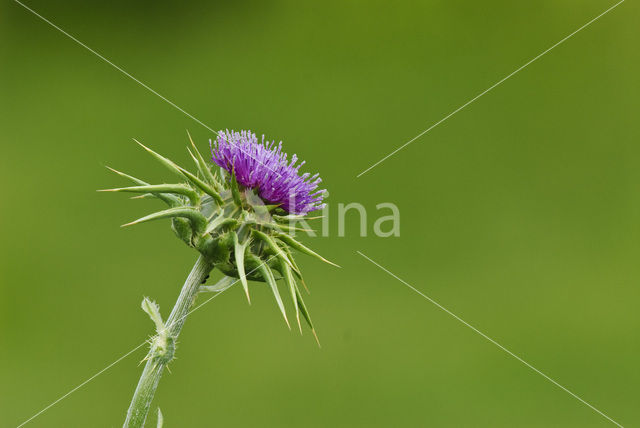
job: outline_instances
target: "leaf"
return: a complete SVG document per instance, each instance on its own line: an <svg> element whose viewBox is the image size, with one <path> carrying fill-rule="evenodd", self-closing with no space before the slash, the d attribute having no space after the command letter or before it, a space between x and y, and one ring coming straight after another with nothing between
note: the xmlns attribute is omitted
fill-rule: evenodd
<svg viewBox="0 0 640 428"><path fill-rule="evenodd" d="M244 255L246 249L250 243L250 237L242 244L240 244L238 238L237 234L233 231L234 249L235 259L239 277L246 294L249 304L251 303L248 286L244 265Z"/></svg>
<svg viewBox="0 0 640 428"><path fill-rule="evenodd" d="M337 267L341 267L340 266L324 258L289 235L282 233L277 234L278 238L293 248L301 252L319 259L322 261Z"/></svg>
<svg viewBox="0 0 640 428"><path fill-rule="evenodd" d="M184 207L175 207L148 215L129 223L122 225L124 227L158 219L179 217L183 217L189 219L194 229L197 233L202 234L206 225L206 218L198 211L192 208Z"/></svg>
<svg viewBox="0 0 640 428"><path fill-rule="evenodd" d="M119 192L142 193L167 193L180 194L188 197L192 204L196 206L199 202L198 194L189 187L183 184L160 184L154 185L146 184L148 185L143 185L120 188L97 190L100 192Z"/></svg>
<svg viewBox="0 0 640 428"><path fill-rule="evenodd" d="M164 422L163 415L159 407L157 409L157 428L162 428Z"/></svg>
<svg viewBox="0 0 640 428"><path fill-rule="evenodd" d="M156 327L156 331L159 335L166 329L165 325L160 314L159 307L156 302L152 301L148 298L144 297L142 302L141 307L149 316L154 323Z"/></svg>

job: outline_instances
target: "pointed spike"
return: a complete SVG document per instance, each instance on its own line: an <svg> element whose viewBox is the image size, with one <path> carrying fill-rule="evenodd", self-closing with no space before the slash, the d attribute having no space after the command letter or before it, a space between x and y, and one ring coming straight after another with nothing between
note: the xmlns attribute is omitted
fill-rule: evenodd
<svg viewBox="0 0 640 428"><path fill-rule="evenodd" d="M318 254L295 239L289 235L281 233L277 237L293 248L301 252L306 254L317 258L327 263L340 268L340 266L326 259Z"/></svg>
<svg viewBox="0 0 640 428"><path fill-rule="evenodd" d="M137 140L133 139L139 145L169 169L178 175L184 178L184 175L181 170L179 166L169 159L157 153L144 145Z"/></svg>
<svg viewBox="0 0 640 428"><path fill-rule="evenodd" d="M197 187L204 192L210 196L215 200L222 206L224 202L221 196L209 185L190 172L181 167L176 167L180 170L184 177L185 177Z"/></svg>
<svg viewBox="0 0 640 428"><path fill-rule="evenodd" d="M295 259L288 246L281 241L279 240L278 239L277 243L282 243L281 247L286 254L293 265L295 269L293 271L296 275L302 284L307 294L311 294L302 276L301 271L295 260Z"/></svg>
<svg viewBox="0 0 640 428"><path fill-rule="evenodd" d="M312 229L307 229L292 227L287 225L275 223L254 220L253 222L258 225L283 233L284 232L296 231L307 232L317 232ZM259 207L254 207L255 209Z"/></svg>
<svg viewBox="0 0 640 428"><path fill-rule="evenodd" d="M187 196L193 205L197 205L199 202L199 198L196 192L187 186L182 184L160 184L156 185L144 185L110 189L102 189L97 192L119 192L142 193L162 193L179 194Z"/></svg>
<svg viewBox="0 0 640 428"><path fill-rule="evenodd" d="M219 202L221 202L220 196L215 192L206 191L208 190L206 184L203 189L199 184L203 182L192 174L169 159L161 155L149 148L144 145L134 138L133 140L169 169L181 177L186 178L193 182L204 191L215 199ZM194 182L199 180L199 183Z"/></svg>
<svg viewBox="0 0 640 428"><path fill-rule="evenodd" d="M192 225L196 231L201 232L203 231L206 224L206 218L199 212L191 208L181 207L174 207L176 208L171 208L148 215L129 223L123 225L120 227L125 227L149 221L160 219L178 217L184 217L190 220Z"/></svg>
<svg viewBox="0 0 640 428"><path fill-rule="evenodd" d="M106 168L122 177L126 178L135 183L139 185L148 185L149 183L127 174L114 169L108 166L105 166Z"/></svg>
<svg viewBox="0 0 640 428"><path fill-rule="evenodd" d="M304 288L308 295L312 294L311 293L305 282L303 278L300 278L300 280Z"/></svg>
<svg viewBox="0 0 640 428"><path fill-rule="evenodd" d="M296 314L296 318L297 324L298 325L300 334L303 335L302 327L301 326L300 314L299 310ZM297 308L297 303L295 303L295 304Z"/></svg>
<svg viewBox="0 0 640 428"><path fill-rule="evenodd" d="M300 320L300 313L297 302L295 282L290 268L286 260L279 258L280 263L284 279L288 287L290 292L293 305L294 305L296 317L301 334L302 330Z"/></svg>
<svg viewBox="0 0 640 428"><path fill-rule="evenodd" d="M297 231L309 233L314 233L317 231L314 229L306 229L293 226L291 226L283 224L277 224L277 227L285 231Z"/></svg>
<svg viewBox="0 0 640 428"><path fill-rule="evenodd" d="M151 193L147 193L145 194L139 195L130 197L129 199L133 200L144 199L157 198L157 196Z"/></svg>
<svg viewBox="0 0 640 428"><path fill-rule="evenodd" d="M189 147L187 147L187 150L199 171L204 177L204 172L202 171L198 160L193 153Z"/></svg>
<svg viewBox="0 0 640 428"><path fill-rule="evenodd" d="M288 246L281 241L277 239L276 243L281 244L282 249L286 254L289 260L293 266L294 268L294 272L296 272L299 278L302 279L301 273L300 269L295 261L294 257L290 250Z"/></svg>
<svg viewBox="0 0 640 428"><path fill-rule="evenodd" d="M319 219L325 217L323 216L307 217L303 214L299 215L293 215L291 214L283 216L274 214L273 216L275 220L280 221L285 221L306 220L304 221Z"/></svg>
<svg viewBox="0 0 640 428"><path fill-rule="evenodd" d="M264 280L269 284L271 288L279 308L282 314L289 329L291 329L291 327L287 317L285 308L277 286L276 281L270 269L265 262L254 256L253 257L259 264L257 268Z"/></svg>
<svg viewBox="0 0 640 428"><path fill-rule="evenodd" d="M296 283L296 290L297 302L299 306L301 312L303 316L307 322L311 330L315 337L319 347L321 346L316 332L314 327L308 310L305 304L299 289Z"/></svg>
<svg viewBox="0 0 640 428"><path fill-rule="evenodd" d="M138 185L149 185L149 183L127 174L114 169L106 165L106 168L119 175L132 181ZM180 204L180 200L176 197L172 195L168 194L158 194L157 197L170 206L175 206Z"/></svg>
<svg viewBox="0 0 640 428"><path fill-rule="evenodd" d="M203 175L216 190L217 191L222 190L216 185L218 184L214 176L194 142L190 134L187 129L188 136L194 150L195 156L194 160L199 164L199 168L203 174Z"/></svg>
<svg viewBox="0 0 640 428"><path fill-rule="evenodd" d="M283 204L270 204L268 205L264 205L268 212L271 212L276 209L280 207Z"/></svg>
<svg viewBox="0 0 640 428"><path fill-rule="evenodd" d="M310 217L306 217L303 219L308 220L313 220L320 219L324 217L325 216L321 215L319 216Z"/></svg>
<svg viewBox="0 0 640 428"><path fill-rule="evenodd" d="M244 244L240 244L238 238L237 234L233 231L234 249L235 259L238 272L241 282L248 300L248 303L251 304L251 302L247 280L244 265L244 253L250 241L248 239Z"/></svg>

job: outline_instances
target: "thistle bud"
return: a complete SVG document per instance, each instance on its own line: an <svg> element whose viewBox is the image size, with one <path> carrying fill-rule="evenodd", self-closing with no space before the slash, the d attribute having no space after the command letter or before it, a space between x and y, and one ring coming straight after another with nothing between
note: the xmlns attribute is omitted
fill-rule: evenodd
<svg viewBox="0 0 640 428"><path fill-rule="evenodd" d="M293 257L292 249L336 266L291 236L288 222L291 217L302 218L309 212L322 208L326 190L317 190L321 180L318 175L300 174L299 169L305 162L298 163L296 154L289 158L282 150L282 143L268 142L263 138L260 144L255 135L249 131L220 131L216 140L210 143L212 163L205 160L191 139L189 151L197 170L195 174L137 142L148 152L182 180L178 183L154 185L112 169L116 173L134 182L136 186L104 190L106 191L136 193L161 200L168 208L145 216L124 226L160 219L171 219L171 226L176 236L211 262L226 276L239 279L250 302L248 280L268 283L287 324L287 315L277 282L281 279L292 302L297 321L300 327L300 313L314 331L311 320L298 286L298 280L303 282L301 273ZM171 337L157 333L154 345L166 350L165 356L172 358L174 344ZM156 304L145 299L143 307L157 324L160 317Z"/></svg>

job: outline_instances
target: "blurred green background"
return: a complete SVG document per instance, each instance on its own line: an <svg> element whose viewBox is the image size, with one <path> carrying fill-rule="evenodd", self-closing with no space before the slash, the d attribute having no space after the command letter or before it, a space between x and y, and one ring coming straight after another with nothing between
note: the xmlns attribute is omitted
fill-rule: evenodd
<svg viewBox="0 0 640 428"><path fill-rule="evenodd" d="M343 266L340 270L300 256L312 294L307 298L323 347L318 349L310 333L288 332L266 287L253 286L253 305L248 307L240 287L232 289L191 315L181 338L178 357L162 380L155 402L165 414L165 427L233 427L612 426L610 422L355 253L363 252L520 356L623 425L639 426L640 281L639 5L626 2L382 164L356 180L359 172L614 4L610 1L238 2L94 2L29 0L26 4L213 128L250 129L284 141L287 150L307 160L307 171L320 171L331 194L331 234L305 241ZM120 230L119 225L151 211L159 205L94 191L126 183L103 168L105 164L156 182L171 177L130 140L136 138L184 165L188 164L186 128L204 151L211 133L14 2L5 0L0 7L0 177L2 185L0 224L0 426L13 428L147 338L153 326L138 306L143 296L155 297L166 315L197 255L174 238L167 222ZM30 427L120 427L141 368L142 348L32 421ZM357 215L348 216L347 237L337 237L337 203L360 202L368 208L371 233L377 202L395 202L401 210L400 238L359 237Z"/></svg>

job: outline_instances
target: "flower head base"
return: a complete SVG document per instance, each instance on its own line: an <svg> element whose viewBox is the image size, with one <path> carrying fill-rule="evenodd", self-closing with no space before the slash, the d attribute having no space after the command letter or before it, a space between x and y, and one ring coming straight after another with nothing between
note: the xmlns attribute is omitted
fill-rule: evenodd
<svg viewBox="0 0 640 428"><path fill-rule="evenodd" d="M214 162L229 173L225 176L206 162L192 141L190 153L199 172L194 174L139 143L148 152L165 166L184 180L179 184L151 184L129 175L113 170L117 174L134 182L136 186L105 190L113 192L140 193L142 198L156 198L167 204L170 208L150 214L126 225L132 225L153 220L168 218L176 235L190 247L195 249L226 276L216 286L202 286L200 291L217 291L236 282L231 278L238 278L249 298L248 280L260 281L269 285L285 320L289 324L277 281L282 280L293 304L298 324L301 314L315 333L297 281L303 282L302 275L292 254L293 250L310 255L328 263L333 264L296 240L289 232L295 229L289 223L291 219L301 218L311 210L321 208L325 191L315 191L320 181L319 176L297 175L301 164L296 166L296 155L289 162L279 143L277 147L272 143L258 143L254 134L244 131L221 134L212 150Z"/></svg>
<svg viewBox="0 0 640 428"><path fill-rule="evenodd" d="M212 155L212 160L219 166L235 176L239 184L247 188L255 189L260 197L270 204L278 205L287 212L293 214L303 214L325 207L322 203L326 190L316 190L322 181L317 174L312 176L308 173L299 174L299 169L305 162L295 165L298 159L295 154L288 161L288 155L282 151L282 143L268 142L262 135L262 143L258 142L256 135L250 131L234 132L236 131L219 131L215 144L211 145Z"/></svg>

